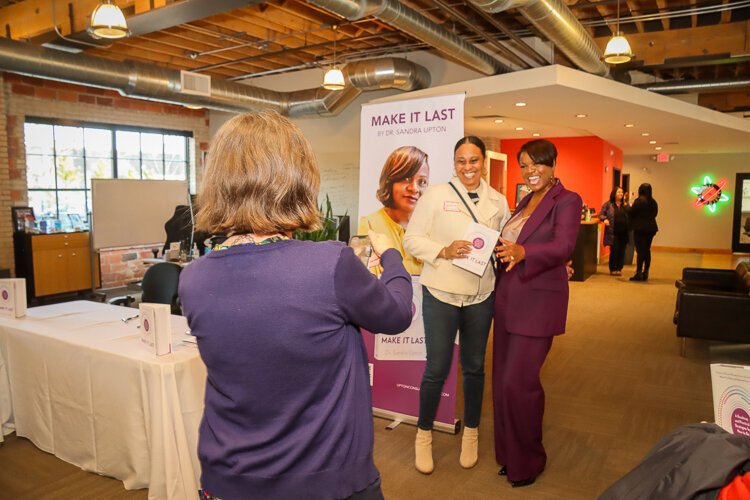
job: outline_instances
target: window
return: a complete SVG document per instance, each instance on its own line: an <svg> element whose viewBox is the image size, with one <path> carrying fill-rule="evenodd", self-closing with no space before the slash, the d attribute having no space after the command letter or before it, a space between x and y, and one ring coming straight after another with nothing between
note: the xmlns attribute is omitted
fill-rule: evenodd
<svg viewBox="0 0 750 500"><path fill-rule="evenodd" d="M94 124L64 125L42 120L28 120L24 126L29 206L33 207L38 218L47 217L59 218L63 214L78 214L85 220L91 208L91 178L190 180L190 190L194 192L193 140L190 133Z"/></svg>

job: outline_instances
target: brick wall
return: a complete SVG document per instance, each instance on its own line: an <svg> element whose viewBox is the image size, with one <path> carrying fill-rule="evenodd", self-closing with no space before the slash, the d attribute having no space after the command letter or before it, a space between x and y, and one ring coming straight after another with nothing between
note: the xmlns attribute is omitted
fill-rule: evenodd
<svg viewBox="0 0 750 500"><path fill-rule="evenodd" d="M11 167L8 152L8 139L6 131L8 126L8 121L6 117L7 109L7 105L4 92L0 92L0 267L13 269L13 257L12 224L10 214L11 199L10 198L10 171ZM3 86L3 75L0 73L0 86Z"/></svg>
<svg viewBox="0 0 750 500"><path fill-rule="evenodd" d="M109 250L101 253L100 260L102 279L101 288L111 288L138 281L142 278L148 266L143 264L142 259L154 257L151 248L156 248L151 245L133 248Z"/></svg>
<svg viewBox="0 0 750 500"><path fill-rule="evenodd" d="M26 116L130 126L160 128L171 130L192 131L196 146L194 162L198 184L202 176L200 154L208 149L209 133L208 113L203 110L192 110L184 107L124 97L115 91L34 78L7 73L0 73L0 107L2 111L0 118L0 267L14 268L10 206L26 206L28 201L23 133ZM140 279L145 269L139 259L122 262L122 255L136 251L147 257L153 256L149 248L126 251L107 251L101 256L102 266L102 285L106 287L118 286L124 283Z"/></svg>

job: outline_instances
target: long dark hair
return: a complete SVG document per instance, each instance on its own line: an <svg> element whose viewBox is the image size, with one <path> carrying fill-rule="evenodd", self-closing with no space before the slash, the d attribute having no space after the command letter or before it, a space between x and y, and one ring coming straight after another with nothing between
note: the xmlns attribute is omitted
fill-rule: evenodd
<svg viewBox="0 0 750 500"><path fill-rule="evenodd" d="M643 197L649 202L653 201L652 188L652 186L648 183L644 183L639 186L638 193L639 197Z"/></svg>
<svg viewBox="0 0 750 500"><path fill-rule="evenodd" d="M616 204L617 198L616 199L617 191L623 189L620 187L615 187L611 192L610 197L609 195L609 200L612 204ZM624 205L624 189L623 192L623 198L622 202Z"/></svg>

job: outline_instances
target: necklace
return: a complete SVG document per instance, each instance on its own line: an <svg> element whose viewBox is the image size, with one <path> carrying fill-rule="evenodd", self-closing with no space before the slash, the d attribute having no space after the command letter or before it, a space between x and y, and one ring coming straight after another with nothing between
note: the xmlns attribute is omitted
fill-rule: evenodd
<svg viewBox="0 0 750 500"><path fill-rule="evenodd" d="M271 244L273 243L290 239L287 235L277 234L261 237L251 234L241 234L232 236L222 243L215 246L213 250L222 250L230 248L234 246L257 246Z"/></svg>

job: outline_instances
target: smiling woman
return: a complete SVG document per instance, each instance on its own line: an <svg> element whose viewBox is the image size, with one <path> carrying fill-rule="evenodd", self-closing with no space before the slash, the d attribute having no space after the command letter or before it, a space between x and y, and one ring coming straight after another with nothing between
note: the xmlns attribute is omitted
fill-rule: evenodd
<svg viewBox="0 0 750 500"><path fill-rule="evenodd" d="M405 252L402 242L404 233L418 200L429 183L429 167L427 154L418 148L411 146L404 146L395 149L388 157L385 162L381 173L376 197L383 204L383 208L370 215L361 217L357 234L364 235L370 230L380 233L388 237L396 248L401 252L405 268L413 275L421 274L422 262ZM371 268L377 275L380 271L380 267Z"/></svg>
<svg viewBox="0 0 750 500"><path fill-rule="evenodd" d="M493 383L495 448L496 460L501 466L498 474L507 478L513 487L530 486L545 469L547 457L542 441L542 424L544 409L544 391L538 374L551 347L553 337L564 333L568 303L568 287L565 262L573 252L580 226L581 196L565 189L555 175L557 151L553 143L542 138L524 143L518 154L521 175L532 192L520 201L515 212L503 229L496 252L498 269L495 292L493 351Z"/></svg>
<svg viewBox="0 0 750 500"><path fill-rule="evenodd" d="M415 208L404 238L404 249L423 261L424 266L421 278L427 360L420 387L420 403L418 429L415 444L415 468L426 475L433 471L432 430L444 382L450 369L456 331L460 337L460 357L464 383L464 432L459 463L463 468L472 468L477 464L478 432L484 386L484 355L492 317L495 268L488 264L479 276L453 264L456 259L465 259L471 254L472 242L465 240L468 227L475 222L498 232L509 217L508 201L481 178L485 155L485 145L478 137L468 136L459 140L454 149L454 166L457 180L428 188Z"/></svg>

